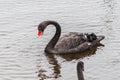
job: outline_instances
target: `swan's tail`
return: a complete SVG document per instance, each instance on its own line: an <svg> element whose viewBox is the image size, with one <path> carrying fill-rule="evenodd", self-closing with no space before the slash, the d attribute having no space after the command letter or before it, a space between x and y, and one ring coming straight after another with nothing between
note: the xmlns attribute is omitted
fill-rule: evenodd
<svg viewBox="0 0 120 80"><path fill-rule="evenodd" d="M100 41L104 39L106 37L102 35L101 36L97 36L97 40Z"/></svg>

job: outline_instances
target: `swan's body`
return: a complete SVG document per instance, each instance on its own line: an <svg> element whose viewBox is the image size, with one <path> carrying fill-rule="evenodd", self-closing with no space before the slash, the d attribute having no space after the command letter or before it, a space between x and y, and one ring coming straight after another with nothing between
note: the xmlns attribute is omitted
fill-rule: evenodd
<svg viewBox="0 0 120 80"><path fill-rule="evenodd" d="M78 80L84 80L84 74L83 76L84 67L84 63L81 61L80 60L77 64L77 72Z"/></svg>
<svg viewBox="0 0 120 80"><path fill-rule="evenodd" d="M38 33L40 36L41 32L44 32L45 28L49 25L51 24L55 26L56 28L56 32L54 36L47 45L45 49L45 52L48 53L53 53L57 54L62 53L76 53L84 51L88 49L92 46L96 44L97 43L99 43L103 38L104 40L104 36L96 36L94 33L90 34L86 34L74 32L72 32L67 35L65 35L59 39L59 38L61 34L61 28L59 24L57 22L53 21L43 21L43 22L39 24L38 29Z"/></svg>

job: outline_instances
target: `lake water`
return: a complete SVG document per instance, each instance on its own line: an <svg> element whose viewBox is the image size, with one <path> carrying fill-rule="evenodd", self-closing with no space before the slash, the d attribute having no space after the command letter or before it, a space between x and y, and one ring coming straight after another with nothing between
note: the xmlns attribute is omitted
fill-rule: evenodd
<svg viewBox="0 0 120 80"><path fill-rule="evenodd" d="M120 35L119 37L120 31L120 1L118 0L0 0L0 80L77 80L76 65L78 61L83 61L85 65L85 69L84 74L85 80L119 80L120 78ZM94 47L94 48L88 51L84 52L80 54L68 55L58 55L46 54L44 53L44 49L46 45L54 34L55 29L53 28L55 27L50 27L46 29L44 35L40 38L37 37L37 27L40 22L44 21L45 20L54 20L61 24L62 30L62 35L66 34L70 32L81 32L86 33L86 32L90 33L93 32L97 34L105 35L106 38L101 42L103 46Z"/></svg>

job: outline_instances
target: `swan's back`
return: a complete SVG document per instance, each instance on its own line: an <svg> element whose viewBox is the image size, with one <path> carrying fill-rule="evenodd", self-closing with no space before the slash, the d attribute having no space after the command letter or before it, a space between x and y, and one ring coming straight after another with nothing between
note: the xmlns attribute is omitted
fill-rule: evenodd
<svg viewBox="0 0 120 80"><path fill-rule="evenodd" d="M64 36L60 38L55 47L57 49L69 49L74 48L78 46L84 42L86 41L85 38L85 37L83 33L71 32L67 35L64 35Z"/></svg>

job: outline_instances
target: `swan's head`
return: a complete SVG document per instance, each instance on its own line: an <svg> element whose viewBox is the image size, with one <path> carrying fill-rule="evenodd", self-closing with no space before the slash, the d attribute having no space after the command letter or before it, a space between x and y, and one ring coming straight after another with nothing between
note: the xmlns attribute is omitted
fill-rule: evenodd
<svg viewBox="0 0 120 80"><path fill-rule="evenodd" d="M84 70L84 63L81 61L80 61L77 63L77 67L81 69L83 72Z"/></svg>
<svg viewBox="0 0 120 80"><path fill-rule="evenodd" d="M39 24L38 27L38 36L41 36L44 31L44 30L46 27L46 26L45 22L43 22Z"/></svg>

